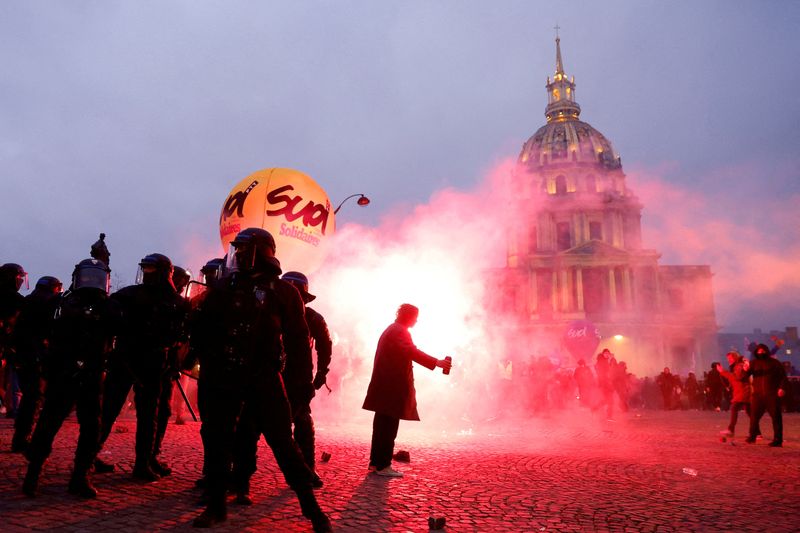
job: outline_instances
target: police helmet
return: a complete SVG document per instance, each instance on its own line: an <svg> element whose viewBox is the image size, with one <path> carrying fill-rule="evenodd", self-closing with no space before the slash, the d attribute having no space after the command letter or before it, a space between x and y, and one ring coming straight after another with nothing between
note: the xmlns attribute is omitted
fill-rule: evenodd
<svg viewBox="0 0 800 533"><path fill-rule="evenodd" d="M258 273L265 272L277 275L281 274L280 263L275 257L276 247L274 238L269 232L261 228L248 228L239 232L231 243L227 261L226 270L232 272L251 272Z"/></svg>
<svg viewBox="0 0 800 533"><path fill-rule="evenodd" d="M59 279L52 276L42 276L36 283L34 290L35 293L37 291L50 293L55 294L60 293L62 289L62 283Z"/></svg>
<svg viewBox="0 0 800 533"><path fill-rule="evenodd" d="M136 284L157 284L163 282L173 285L172 281L173 265L171 261L167 256L157 253L147 254L140 262L137 274Z"/></svg>
<svg viewBox="0 0 800 533"><path fill-rule="evenodd" d="M72 286L73 290L88 289L100 290L107 294L110 289L110 270L105 263L97 259L84 259L75 266L72 276Z"/></svg>
<svg viewBox="0 0 800 533"><path fill-rule="evenodd" d="M221 278L225 262L222 258L215 258L208 261L200 270L206 284L208 284Z"/></svg>
<svg viewBox="0 0 800 533"><path fill-rule="evenodd" d="M191 272L179 266L174 266L173 270L172 279L173 284L175 288L178 293L182 293L188 285L192 277Z"/></svg>
<svg viewBox="0 0 800 533"><path fill-rule="evenodd" d="M28 274L21 265L14 263L7 263L0 266L0 283L3 285L13 286L15 291L18 291L24 283L26 290L29 289Z"/></svg>
<svg viewBox="0 0 800 533"><path fill-rule="evenodd" d="M284 273L281 279L289 282L298 289L305 303L308 303L314 300L316 296L309 293L308 288L309 284L308 279L303 273L295 271L290 271L285 273Z"/></svg>

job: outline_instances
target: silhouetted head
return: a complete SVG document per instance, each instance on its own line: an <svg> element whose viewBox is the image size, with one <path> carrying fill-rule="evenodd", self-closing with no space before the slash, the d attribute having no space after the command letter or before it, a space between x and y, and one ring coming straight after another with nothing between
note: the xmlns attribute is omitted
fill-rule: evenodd
<svg viewBox="0 0 800 533"><path fill-rule="evenodd" d="M411 304L403 303L398 309L396 315L396 322L408 328L413 327L417 322L419 313L419 309L415 306Z"/></svg>

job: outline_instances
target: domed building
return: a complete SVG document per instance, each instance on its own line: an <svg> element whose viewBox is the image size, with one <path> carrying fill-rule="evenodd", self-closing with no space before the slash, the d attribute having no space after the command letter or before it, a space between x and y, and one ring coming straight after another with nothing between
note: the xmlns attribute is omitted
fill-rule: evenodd
<svg viewBox="0 0 800 533"><path fill-rule="evenodd" d="M515 219L508 227L507 267L499 273L503 290L497 291L493 303L499 311L512 312L517 333L539 352L521 356L567 354L565 336L574 324L594 326L602 339L597 350L608 348L637 375L653 375L667 366L685 376L690 370L702 374L718 356L717 331L709 266L659 266L660 253L642 246L641 223L642 203L627 186L620 156L606 136L581 119L581 109L576 100L576 81L565 74L558 37L556 39L556 74L547 80L546 123L524 143L510 184L515 194ZM566 356L566 364L574 364L579 355Z"/></svg>

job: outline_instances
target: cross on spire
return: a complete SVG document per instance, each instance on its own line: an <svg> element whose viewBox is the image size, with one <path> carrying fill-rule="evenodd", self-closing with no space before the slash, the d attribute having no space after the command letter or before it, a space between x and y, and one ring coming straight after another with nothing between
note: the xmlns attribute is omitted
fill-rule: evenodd
<svg viewBox="0 0 800 533"><path fill-rule="evenodd" d="M556 37L558 40L559 36L559 33L558 33L561 28L558 24L557 22L556 25L553 29L557 30L556 31Z"/></svg>

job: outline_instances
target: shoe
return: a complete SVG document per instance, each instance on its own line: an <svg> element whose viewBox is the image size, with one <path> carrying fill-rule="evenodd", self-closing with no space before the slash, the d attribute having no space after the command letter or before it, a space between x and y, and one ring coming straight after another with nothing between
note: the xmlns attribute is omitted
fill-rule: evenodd
<svg viewBox="0 0 800 533"><path fill-rule="evenodd" d="M22 486L22 492L27 496L31 498L35 497L37 492L39 476L41 472L42 466L30 462Z"/></svg>
<svg viewBox="0 0 800 533"><path fill-rule="evenodd" d="M225 510L219 511L212 511L206 508L193 522L193 527L198 528L209 528L216 524L226 521L227 517L227 513Z"/></svg>
<svg viewBox="0 0 800 533"><path fill-rule="evenodd" d="M92 499L97 498L97 490L86 477L78 477L70 480L68 487L68 493L79 496L83 498Z"/></svg>
<svg viewBox="0 0 800 533"><path fill-rule="evenodd" d="M763 435L759 434L755 436L756 440L763 440Z"/></svg>
<svg viewBox="0 0 800 533"><path fill-rule="evenodd" d="M313 531L316 533L329 533L333 531L331 523L328 517L321 511L319 514L311 518Z"/></svg>
<svg viewBox="0 0 800 533"><path fill-rule="evenodd" d="M782 447L782 441L777 441L773 440L767 445L770 447Z"/></svg>
<svg viewBox="0 0 800 533"><path fill-rule="evenodd" d="M94 472L98 474L109 473L113 472L115 469L115 465L111 463L106 462L96 457L93 464L94 468Z"/></svg>
<svg viewBox="0 0 800 533"><path fill-rule="evenodd" d="M155 458L151 460L150 465L151 470L161 477L165 477L170 475L172 473L172 469L165 462L159 461Z"/></svg>
<svg viewBox="0 0 800 533"><path fill-rule="evenodd" d="M733 432L728 429L721 431L720 432L720 436L727 437L731 437L735 434Z"/></svg>
<svg viewBox="0 0 800 533"><path fill-rule="evenodd" d="M132 475L135 479L146 482L151 482L158 481L161 477L148 466L135 466L132 472Z"/></svg>
<svg viewBox="0 0 800 533"><path fill-rule="evenodd" d="M715 410L716 412L720 412L721 410L721 408L720 407L716 407Z"/></svg>
<svg viewBox="0 0 800 533"><path fill-rule="evenodd" d="M311 520L314 533L327 533L332 531L332 527L329 519L319 506L319 505L312 491L302 491L297 493L303 516Z"/></svg>
<svg viewBox="0 0 800 533"><path fill-rule="evenodd" d="M235 500L236 504L248 506L253 504L253 501L249 493L250 492L237 492Z"/></svg>
<svg viewBox="0 0 800 533"><path fill-rule="evenodd" d="M387 477L397 477L395 478L403 477L404 473L394 470L390 465L380 470L375 470L375 474L380 476Z"/></svg>
<svg viewBox="0 0 800 533"><path fill-rule="evenodd" d="M752 444L756 442L756 440L755 438L747 437L749 438L745 439L745 442L749 444Z"/></svg>
<svg viewBox="0 0 800 533"><path fill-rule="evenodd" d="M311 483L313 489L322 488L324 484L323 480L320 477L316 472L313 472L313 477Z"/></svg>

